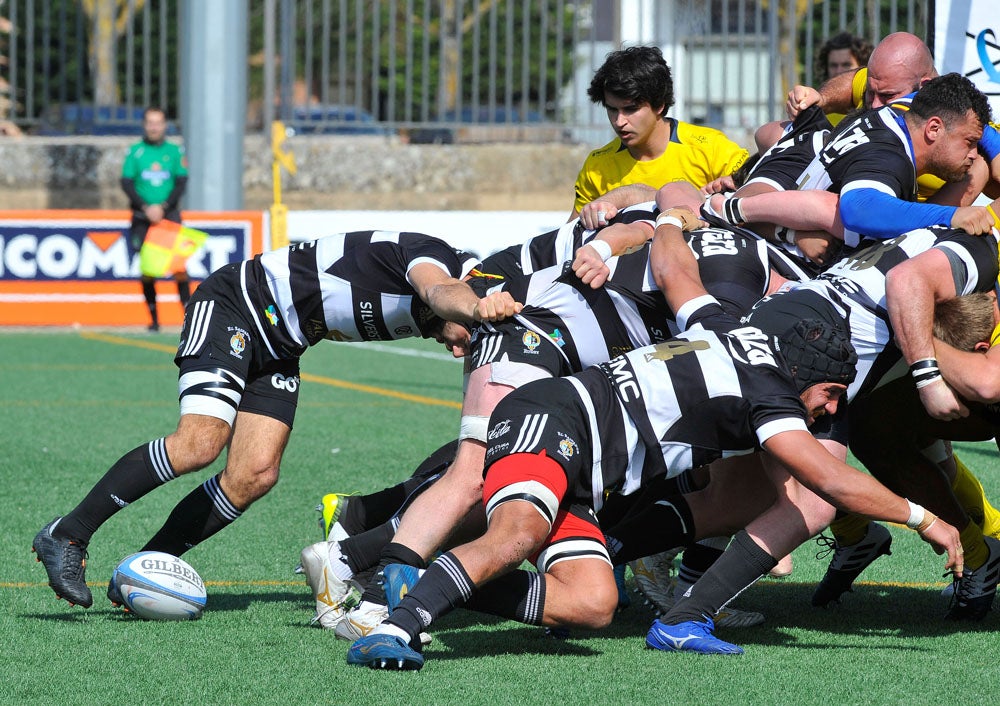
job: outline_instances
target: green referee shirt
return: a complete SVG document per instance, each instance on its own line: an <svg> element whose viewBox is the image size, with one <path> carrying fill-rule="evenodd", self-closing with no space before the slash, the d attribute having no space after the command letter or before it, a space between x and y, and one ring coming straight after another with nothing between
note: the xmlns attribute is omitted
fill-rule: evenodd
<svg viewBox="0 0 1000 706"><path fill-rule="evenodd" d="M133 180L137 192L145 204L163 204L174 188L176 176L187 176L187 165L183 147L166 141L159 144L153 144L143 140L130 147L123 165L122 177Z"/></svg>

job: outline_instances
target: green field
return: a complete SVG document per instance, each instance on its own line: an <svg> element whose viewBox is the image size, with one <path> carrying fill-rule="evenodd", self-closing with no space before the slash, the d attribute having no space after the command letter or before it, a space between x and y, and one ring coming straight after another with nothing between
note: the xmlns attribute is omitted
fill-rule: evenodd
<svg viewBox="0 0 1000 706"><path fill-rule="evenodd" d="M758 628L719 632L747 649L742 658L668 654L643 649L651 614L638 598L603 633L576 632L565 642L546 638L541 630L460 610L435 624L424 670L418 673L382 673L345 665L346 643L309 624L313 605L304 579L292 573L300 548L321 538L313 508L324 492L369 492L401 480L424 456L457 432L462 366L423 341L371 346L321 345L304 356L300 407L278 486L231 527L184 556L207 582L210 603L202 620L191 623L147 623L111 609L103 594L114 565L153 535L176 502L207 477L208 471L178 479L117 514L91 541L88 574L96 604L86 611L56 600L30 550L33 534L47 521L70 510L121 453L173 430L176 423L176 370L171 361L177 333L0 332L0 358L3 362L0 545L0 639L8 664L0 681L0 704L606 704L661 703L926 704L988 701L1000 681L997 612L977 626L944 623L942 560L910 532L894 528L893 555L873 564L861 585L833 610L812 609L808 599L827 562L815 560L815 542L799 548L791 579L763 581L741 597L738 606L764 612L769 620ZM1000 498L1000 469L994 444L959 446L994 500Z"/></svg>

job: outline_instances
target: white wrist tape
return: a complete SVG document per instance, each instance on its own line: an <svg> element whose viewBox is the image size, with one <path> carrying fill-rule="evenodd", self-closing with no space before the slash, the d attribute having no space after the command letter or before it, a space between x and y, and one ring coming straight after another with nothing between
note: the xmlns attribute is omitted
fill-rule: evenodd
<svg viewBox="0 0 1000 706"><path fill-rule="evenodd" d="M683 221L679 218L675 216L667 214L660 214L656 219L655 223L656 227L667 224L676 226L678 228L683 230Z"/></svg>
<svg viewBox="0 0 1000 706"><path fill-rule="evenodd" d="M459 440L470 439L479 441L485 443L487 440L489 417L472 415L463 415L461 420Z"/></svg>
<svg viewBox="0 0 1000 706"><path fill-rule="evenodd" d="M916 530L924 520L926 513L925 508L907 499L910 511L910 516L906 523L907 528Z"/></svg>
<svg viewBox="0 0 1000 706"><path fill-rule="evenodd" d="M607 262L612 256L612 249L609 243L603 240L600 240L595 238L588 243L599 255L604 262Z"/></svg>

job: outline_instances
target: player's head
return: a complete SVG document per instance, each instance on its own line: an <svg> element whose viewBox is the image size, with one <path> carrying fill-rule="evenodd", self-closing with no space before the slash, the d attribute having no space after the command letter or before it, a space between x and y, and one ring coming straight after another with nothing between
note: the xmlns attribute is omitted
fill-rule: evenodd
<svg viewBox="0 0 1000 706"><path fill-rule="evenodd" d="M619 101L626 101L632 104L647 104L662 118L674 103L674 98L671 72L658 47L636 46L613 52L608 55L605 62L595 73L588 90L591 101L608 107L609 94Z"/></svg>
<svg viewBox="0 0 1000 706"><path fill-rule="evenodd" d="M822 82L832 77L867 65L873 49L872 44L867 40L847 32L841 32L828 39L822 46L817 54L816 63L816 73Z"/></svg>
<svg viewBox="0 0 1000 706"><path fill-rule="evenodd" d="M804 319L787 328L777 336L781 352L811 421L824 414L835 414L839 400L856 375L857 354L848 334L842 328L817 319Z"/></svg>
<svg viewBox="0 0 1000 706"><path fill-rule="evenodd" d="M918 166L919 172L933 174L947 181L961 181L967 174L978 154L978 142L985 126L992 117L988 99L969 79L956 72L931 79L917 92L905 116L910 135L914 142L926 144L926 155Z"/></svg>
<svg viewBox="0 0 1000 706"><path fill-rule="evenodd" d="M864 106L870 108L881 108L896 99L919 90L922 85L937 75L932 56L928 47L918 36L905 32L899 32L888 35L880 42L872 52L867 64L868 73L867 84L864 99Z"/></svg>
<svg viewBox="0 0 1000 706"><path fill-rule="evenodd" d="M166 135L167 123L166 116L164 110L156 106L148 106L143 112L143 134L145 139L152 143L158 143L162 141Z"/></svg>
<svg viewBox="0 0 1000 706"><path fill-rule="evenodd" d="M470 336L469 328L463 324L442 319L426 304L421 300L415 298L411 313L422 337L433 339L442 344L458 358L462 357L469 352Z"/></svg>
<svg viewBox="0 0 1000 706"><path fill-rule="evenodd" d="M1000 311L997 306L997 292L977 293L944 300L935 304L933 331L935 337L959 350L966 351L985 351L992 345L1000 341Z"/></svg>

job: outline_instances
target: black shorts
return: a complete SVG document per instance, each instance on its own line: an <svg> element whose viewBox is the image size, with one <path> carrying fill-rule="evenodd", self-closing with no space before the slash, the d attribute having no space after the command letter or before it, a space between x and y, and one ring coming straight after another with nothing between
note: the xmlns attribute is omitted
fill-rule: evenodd
<svg viewBox="0 0 1000 706"><path fill-rule="evenodd" d="M497 323L483 325L473 330L470 344L472 369L503 360L536 366L546 371L553 377L562 377L573 373L568 360L559 350L555 342L546 336L526 327L515 319L508 319Z"/></svg>
<svg viewBox="0 0 1000 706"><path fill-rule="evenodd" d="M243 302L240 280L241 262L225 266L211 275L194 293L187 307L175 362L180 370L180 392L182 413L206 414L231 421L238 410L275 418L291 427L294 419L300 382L298 357L280 359L273 356L260 336L252 315Z"/></svg>

